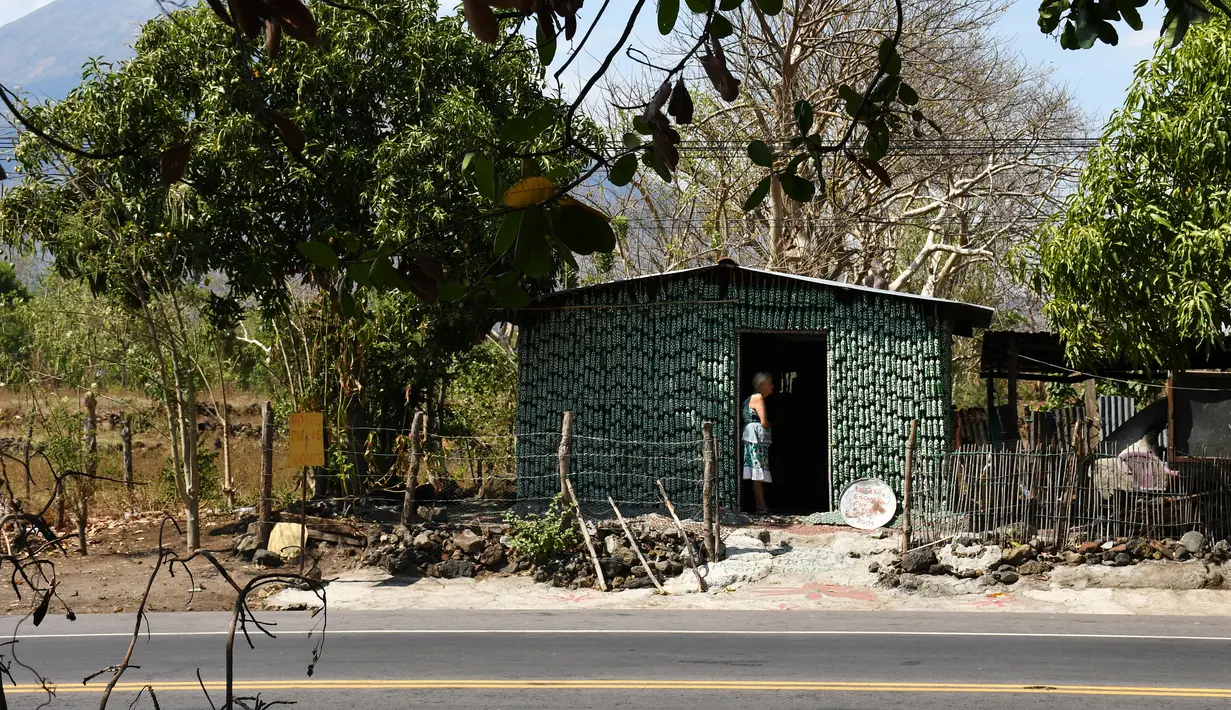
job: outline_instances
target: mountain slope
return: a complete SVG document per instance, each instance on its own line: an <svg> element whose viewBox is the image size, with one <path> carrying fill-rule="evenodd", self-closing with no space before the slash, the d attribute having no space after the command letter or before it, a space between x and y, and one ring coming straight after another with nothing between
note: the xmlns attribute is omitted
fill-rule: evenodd
<svg viewBox="0 0 1231 710"><path fill-rule="evenodd" d="M29 92L38 97L60 98L80 82L82 65L93 56L117 61L131 56L131 45L141 23L159 14L160 10L156 0L57 0L17 20L0 27L0 82L11 88L20 87L22 93Z"/></svg>

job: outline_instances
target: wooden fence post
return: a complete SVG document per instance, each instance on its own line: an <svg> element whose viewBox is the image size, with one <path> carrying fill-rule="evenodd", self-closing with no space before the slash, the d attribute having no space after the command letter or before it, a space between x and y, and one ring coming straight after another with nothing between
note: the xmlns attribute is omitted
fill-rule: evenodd
<svg viewBox="0 0 1231 710"><path fill-rule="evenodd" d="M707 554L707 560L713 563L716 559L715 510L715 455L712 422L707 421L702 424L704 469L703 492L704 501L703 508L704 542Z"/></svg>
<svg viewBox="0 0 1231 710"><path fill-rule="evenodd" d="M561 494L565 501L569 501L571 489L568 484L571 472L571 456L575 415L574 411L565 411L563 415L561 438L558 450L560 486Z"/></svg>
<svg viewBox="0 0 1231 710"><path fill-rule="evenodd" d="M28 414L27 423L27 434L23 449L23 458L25 473L25 501L28 503L31 499L31 490L33 479L31 470L32 448L32 443L34 432L35 411L31 409Z"/></svg>
<svg viewBox="0 0 1231 710"><path fill-rule="evenodd" d="M415 489L417 485L420 450L420 440L422 435L424 414L420 411L416 411L413 417L409 437L409 460L405 480L405 491L400 524L407 527L418 517L415 509L416 497Z"/></svg>
<svg viewBox="0 0 1231 710"><path fill-rule="evenodd" d="M97 401L93 392L87 391L84 398L86 413L84 428L85 474L93 478L97 473ZM94 486L94 480L90 478L78 480L77 527L80 554L87 555L87 531L90 496Z"/></svg>
<svg viewBox="0 0 1231 710"><path fill-rule="evenodd" d="M608 592L608 587L591 537L589 533L587 524L576 501L575 493L569 479L564 480L566 500L574 501L573 509L592 563L595 570L600 591Z"/></svg>
<svg viewBox="0 0 1231 710"><path fill-rule="evenodd" d="M1087 451L1096 451L1101 440L1102 425L1099 411L1096 380L1088 379L1083 384L1083 394L1086 424Z"/></svg>
<svg viewBox="0 0 1231 710"><path fill-rule="evenodd" d="M911 510L913 461L917 436L918 418L911 421L907 445L904 475L902 544L901 551L904 555L911 547Z"/></svg>
<svg viewBox="0 0 1231 710"><path fill-rule="evenodd" d="M273 527L272 516L273 447L274 427L274 417L271 402L265 401L262 406L261 450L262 454L261 463L261 489L259 542L262 549L267 548L269 537Z"/></svg>
<svg viewBox="0 0 1231 710"><path fill-rule="evenodd" d="M122 422L122 426L120 435L122 446L122 456L123 478L126 490L131 495L134 486L133 473L133 456L131 426L129 416L125 414Z"/></svg>
<svg viewBox="0 0 1231 710"><path fill-rule="evenodd" d="M660 593L666 595L667 593L655 575L653 569L644 556L637 542L613 498L609 494L608 499L618 521L631 545L633 550L646 572L648 577Z"/></svg>

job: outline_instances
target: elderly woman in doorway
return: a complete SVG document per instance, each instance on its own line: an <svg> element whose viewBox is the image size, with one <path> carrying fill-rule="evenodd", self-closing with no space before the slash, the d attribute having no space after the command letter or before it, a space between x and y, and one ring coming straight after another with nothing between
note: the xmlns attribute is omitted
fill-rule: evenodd
<svg viewBox="0 0 1231 710"><path fill-rule="evenodd" d="M752 481L755 500L756 512L761 513L769 512L765 499L764 483L772 483L768 460L769 448L772 440L765 399L774 392L774 383L771 375L767 373L756 373L752 382L754 393L744 402L743 413L744 426L742 435L744 451L743 478Z"/></svg>

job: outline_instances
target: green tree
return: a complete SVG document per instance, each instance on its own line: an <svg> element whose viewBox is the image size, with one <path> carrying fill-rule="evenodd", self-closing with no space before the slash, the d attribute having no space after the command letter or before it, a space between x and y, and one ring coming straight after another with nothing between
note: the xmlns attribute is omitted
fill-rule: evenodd
<svg viewBox="0 0 1231 710"><path fill-rule="evenodd" d="M497 226L480 218L473 179L464 170L463 155L490 148L518 115L535 115L549 128L529 141L548 142L567 108L544 95L537 55L515 44L497 55L468 37L459 18L439 19L432 0L366 1L379 22L358 13L320 6L320 45L287 44L278 55L261 57L254 71L232 51L231 36L205 5L147 23L136 45L136 57L117 67L96 64L65 101L33 108L33 119L70 143L119 154L100 161L28 135L16 151L25 180L0 200L0 229L8 242L49 250L60 275L85 281L138 316L155 356L152 369L166 407L187 510L196 507L196 400L201 371L217 370L215 355L195 347L183 289L220 273L226 284L221 300L257 305L270 315L286 312L296 283L319 289L337 385L332 397L304 390L302 404L329 402L352 430L366 422L359 400L366 351L382 334L368 319L369 302L394 293L445 353L472 347L496 318L501 302L545 291L566 250L522 244L537 266L528 273L509 267L515 250L493 247ZM539 172L565 181L579 171L583 158L572 150L548 153L491 177L492 184ZM486 282L492 289L447 288L439 284Z"/></svg>
<svg viewBox="0 0 1231 710"><path fill-rule="evenodd" d="M1195 348L1222 348L1231 319L1231 155L1228 149L1231 121L1231 35L1227 19L1219 16L1189 32L1186 40L1174 53L1161 46L1152 61L1139 65L1124 107L1113 115L1062 215L1040 232L1038 247L1026 256L1038 292L1050 298L1043 311L1064 338L1070 358L1078 362L1121 357L1142 366L1183 366L1185 354Z"/></svg>

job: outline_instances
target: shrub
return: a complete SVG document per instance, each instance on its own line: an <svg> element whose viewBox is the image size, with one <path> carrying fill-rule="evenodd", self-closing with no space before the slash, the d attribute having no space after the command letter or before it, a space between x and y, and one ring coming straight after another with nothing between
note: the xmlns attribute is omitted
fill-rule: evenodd
<svg viewBox="0 0 1231 710"><path fill-rule="evenodd" d="M562 495L558 494L551 502L546 512L542 516L532 513L523 518L510 513L506 516L512 548L520 555L524 555L539 564L572 551L579 545L579 535L573 524L571 513L572 505L565 502Z"/></svg>

